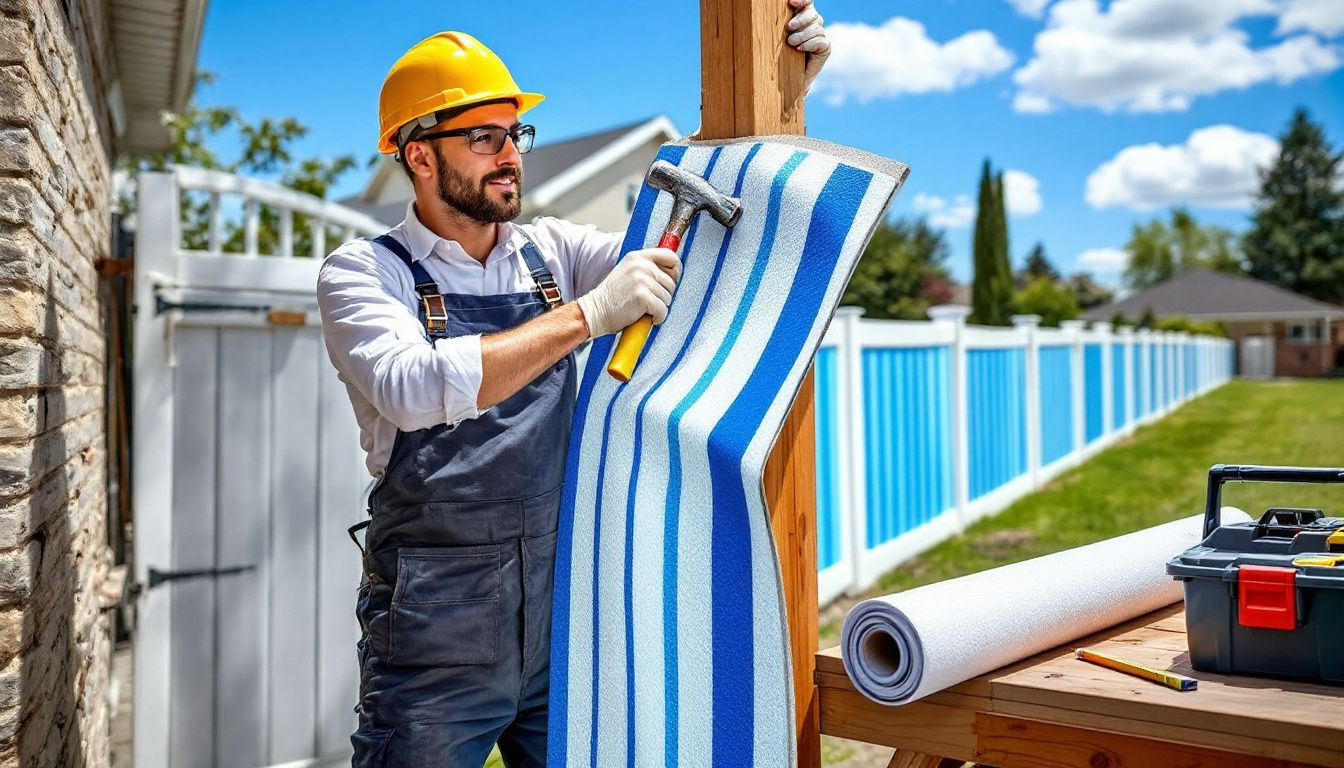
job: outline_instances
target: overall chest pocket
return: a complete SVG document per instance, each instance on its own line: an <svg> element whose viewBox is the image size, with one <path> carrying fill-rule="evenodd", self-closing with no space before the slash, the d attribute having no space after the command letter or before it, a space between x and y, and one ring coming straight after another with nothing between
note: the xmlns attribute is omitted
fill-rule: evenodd
<svg viewBox="0 0 1344 768"><path fill-rule="evenodd" d="M389 663L403 666L446 666L491 664L495 662L499 639L500 599L502 562L499 550L479 547L424 547L420 548L401 548L398 553L397 580L391 602Z"/></svg>

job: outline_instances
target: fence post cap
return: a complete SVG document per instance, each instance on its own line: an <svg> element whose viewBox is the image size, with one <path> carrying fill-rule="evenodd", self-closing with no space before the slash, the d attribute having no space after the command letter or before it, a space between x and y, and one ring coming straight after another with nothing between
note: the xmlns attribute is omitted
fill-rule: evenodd
<svg viewBox="0 0 1344 768"><path fill-rule="evenodd" d="M857 306L842 306L836 309L836 315L842 317L847 317L852 316L856 317L864 315L866 311L865 308Z"/></svg>
<svg viewBox="0 0 1344 768"><path fill-rule="evenodd" d="M1112 323L1105 321L1096 321L1091 324L1092 330L1103 333L1110 333L1113 329Z"/></svg>
<svg viewBox="0 0 1344 768"><path fill-rule="evenodd" d="M1079 319L1072 319L1070 320L1062 320L1060 323L1060 327L1064 332L1077 333L1082 331L1086 323L1086 321Z"/></svg>
<svg viewBox="0 0 1344 768"><path fill-rule="evenodd" d="M1132 326L1122 325L1115 329L1115 331L1118 335L1127 337L1135 335L1135 330Z"/></svg>
<svg viewBox="0 0 1344 768"><path fill-rule="evenodd" d="M967 317L971 314L971 308L965 305L955 304L945 304L928 307L927 314L933 322L948 322L960 325L964 325Z"/></svg>
<svg viewBox="0 0 1344 768"><path fill-rule="evenodd" d="M1013 325L1018 328L1035 328L1040 326L1041 316L1036 314L1020 314L1018 315L1012 315L1010 319Z"/></svg>

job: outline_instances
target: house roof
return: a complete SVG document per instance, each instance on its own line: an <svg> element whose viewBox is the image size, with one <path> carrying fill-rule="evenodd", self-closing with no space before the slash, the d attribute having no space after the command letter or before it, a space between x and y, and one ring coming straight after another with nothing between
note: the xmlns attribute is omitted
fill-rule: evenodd
<svg viewBox="0 0 1344 768"><path fill-rule="evenodd" d="M658 116L549 144L538 144L524 159L525 203L534 208L542 208L551 204L563 194L639 147L656 138L675 141L680 135L667 116ZM389 155L383 159L362 193L337 201L347 206L362 211L380 221L394 223L402 219L408 199L377 205L366 201L376 200L389 178L401 173L394 159Z"/></svg>
<svg viewBox="0 0 1344 768"><path fill-rule="evenodd" d="M109 95L119 150L136 153L160 151L167 148L171 137L161 118L164 112L180 112L186 105L194 84L196 62L207 0L111 0L108 7L111 44L116 64L117 81Z"/></svg>
<svg viewBox="0 0 1344 768"><path fill-rule="evenodd" d="M1312 299L1250 277L1196 268L1178 275L1119 301L1092 308L1082 315L1087 320L1108 320L1118 313L1133 319L1139 318L1150 308L1154 317L1182 316L1194 320L1267 320L1305 318L1344 318L1344 308Z"/></svg>

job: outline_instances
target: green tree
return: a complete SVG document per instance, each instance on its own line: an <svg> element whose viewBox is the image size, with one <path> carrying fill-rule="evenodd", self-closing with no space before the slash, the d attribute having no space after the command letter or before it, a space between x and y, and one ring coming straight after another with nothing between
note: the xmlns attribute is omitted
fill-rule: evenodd
<svg viewBox="0 0 1344 768"><path fill-rule="evenodd" d="M1134 321L1132 321L1124 315L1122 311L1117 311L1112 317L1110 321L1114 328L1119 328L1123 326L1130 326L1134 325Z"/></svg>
<svg viewBox="0 0 1344 768"><path fill-rule="evenodd" d="M1261 172L1252 228L1244 235L1243 244L1252 276L1320 300L1338 303L1344 300L1344 191L1339 184L1341 154L1331 150L1320 125L1310 120L1306 111L1298 108L1281 140L1279 155L1272 165Z"/></svg>
<svg viewBox="0 0 1344 768"><path fill-rule="evenodd" d="M181 112L165 116L172 140L167 149L156 153L122 156L117 167L132 179L142 171L163 171L176 164L272 179L280 184L324 199L338 177L359 165L352 155L296 160L291 146L306 135L309 129L293 118L263 118L255 123L244 119L236 106L200 106L194 97ZM180 202L183 247L200 251L208 247L210 201L207 195L187 193ZM280 214L264 205L259 212L258 248L261 253L276 253L280 237ZM293 222L293 252L297 257L311 254L312 232L309 218L295 214ZM221 248L227 252L242 252L245 235L243 221L222 221ZM214 150L217 145L235 140L241 147L235 159L224 159ZM328 227L325 240L330 247L339 241L343 233L338 228ZM216 81L213 73L197 73L197 90ZM119 204L126 213L135 210L134 195L126 194Z"/></svg>
<svg viewBox="0 0 1344 768"><path fill-rule="evenodd" d="M1153 328L1156 321L1154 313L1152 309L1151 305L1146 305L1142 314L1138 322L1138 326L1142 328Z"/></svg>
<svg viewBox="0 0 1344 768"><path fill-rule="evenodd" d="M1032 314L1039 315L1043 326L1058 326L1060 321L1076 318L1082 313L1074 292L1068 288L1046 277L1036 277L1014 296L1013 309L1016 314Z"/></svg>
<svg viewBox="0 0 1344 768"><path fill-rule="evenodd" d="M1033 279L1043 277L1057 282L1062 276L1048 259L1042 242L1037 242L1029 253L1021 270L1017 274L1015 281L1019 288L1023 287Z"/></svg>
<svg viewBox="0 0 1344 768"><path fill-rule="evenodd" d="M888 319L927 320L926 310L932 305L946 302L951 295L946 289L950 283L945 263L948 257L948 248L942 232L932 228L923 219L898 219L877 227L858 264L842 299L842 304L864 307L866 317Z"/></svg>
<svg viewBox="0 0 1344 768"><path fill-rule="evenodd" d="M1162 282L1190 269L1203 268L1235 273L1241 273L1241 259L1236 247L1234 235L1226 229L1212 225L1201 225L1184 207L1171 210L1169 224L1157 217L1142 225L1134 225L1130 239L1126 247L1130 257L1124 277L1130 287L1137 290Z"/></svg>
<svg viewBox="0 0 1344 768"><path fill-rule="evenodd" d="M983 164L980 182L977 213L973 241L972 322L984 325L1008 325L1012 307L1013 294L1012 277L1008 259L1007 233L1002 188L1002 174L992 175L990 162L987 158Z"/></svg>

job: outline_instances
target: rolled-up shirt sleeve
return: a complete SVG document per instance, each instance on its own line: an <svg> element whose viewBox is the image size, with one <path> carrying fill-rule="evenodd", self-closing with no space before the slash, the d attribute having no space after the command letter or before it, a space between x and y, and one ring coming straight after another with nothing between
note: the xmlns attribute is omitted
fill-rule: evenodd
<svg viewBox="0 0 1344 768"><path fill-rule="evenodd" d="M419 318L396 294L410 288L404 277L384 268L373 255L338 251L327 258L319 273L317 297L328 354L342 380L359 391L383 417L405 432L478 417L477 399L481 381L481 339L479 334L436 340L432 345L426 341Z"/></svg>

